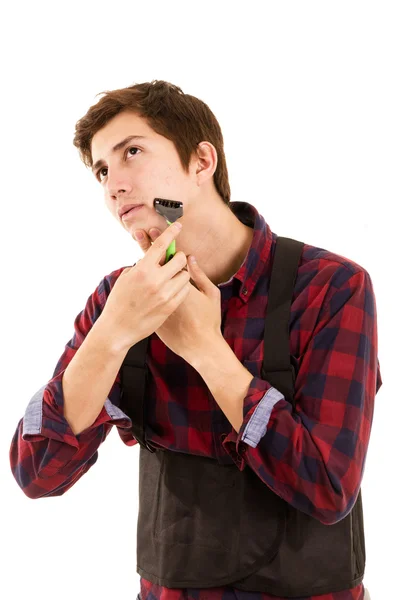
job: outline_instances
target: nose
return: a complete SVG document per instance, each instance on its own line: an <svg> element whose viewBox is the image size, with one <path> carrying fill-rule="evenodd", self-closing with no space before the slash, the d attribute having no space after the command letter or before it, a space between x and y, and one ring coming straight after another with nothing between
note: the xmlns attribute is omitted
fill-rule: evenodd
<svg viewBox="0 0 397 600"><path fill-rule="evenodd" d="M108 171L107 181L106 182L108 193L111 197L115 198L122 193L127 195L131 193L132 187L131 183L127 174L123 169L114 169L110 172Z"/></svg>

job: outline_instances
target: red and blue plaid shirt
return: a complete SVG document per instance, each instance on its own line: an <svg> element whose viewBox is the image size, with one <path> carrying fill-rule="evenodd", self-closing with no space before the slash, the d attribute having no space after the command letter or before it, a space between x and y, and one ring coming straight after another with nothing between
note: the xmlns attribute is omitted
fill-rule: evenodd
<svg viewBox="0 0 397 600"><path fill-rule="evenodd" d="M277 237L253 205L243 202L231 202L229 206L239 220L254 229L252 243L241 267L229 281L221 284L222 335L253 378L243 404L244 420L238 433L234 430L196 370L165 346L155 333L151 334L148 349L148 366L152 376L148 379L146 437L155 447L233 461L241 471L248 464L273 491L296 508L327 524L337 523L352 509L361 485L372 424L375 396L382 383L377 352L377 330L376 303L370 276L362 267L348 259L321 248L305 245L299 264L292 301L290 321L290 352L297 359L298 369L295 384L295 413L282 394L260 376L264 350L264 320L271 268L270 261ZM105 276L75 319L73 336L67 343L50 380L31 399L16 429L10 448L10 465L17 483L28 497L37 498L63 495L98 459L98 448L115 424L122 441L130 447L138 444L131 432L131 421L120 409L120 370L98 417L92 425L75 436L63 414L63 373L104 308L107 298L124 267ZM232 598L240 600L283 600L264 593L243 592L229 587L198 590L168 589L141 578L141 600L209 600ZM361 583L355 589L312 597L306 600L362 600L364 587Z"/></svg>

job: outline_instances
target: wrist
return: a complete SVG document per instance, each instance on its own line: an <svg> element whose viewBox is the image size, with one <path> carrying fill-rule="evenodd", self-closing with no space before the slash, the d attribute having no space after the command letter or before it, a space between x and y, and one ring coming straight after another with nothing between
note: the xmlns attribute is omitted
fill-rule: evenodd
<svg viewBox="0 0 397 600"><path fill-rule="evenodd" d="M116 328L110 319L109 320L105 313L102 313L95 322L91 331L99 344L106 348L106 349L110 355L116 357L121 355L125 356L130 348L140 340L133 341L126 343L116 332Z"/></svg>
<svg viewBox="0 0 397 600"><path fill-rule="evenodd" d="M202 347L196 348L195 353L188 362L200 373L200 370L204 368L207 363L216 362L217 358L222 351L225 350L225 344L230 349L221 332L219 334L215 334L210 338L207 337L204 341Z"/></svg>

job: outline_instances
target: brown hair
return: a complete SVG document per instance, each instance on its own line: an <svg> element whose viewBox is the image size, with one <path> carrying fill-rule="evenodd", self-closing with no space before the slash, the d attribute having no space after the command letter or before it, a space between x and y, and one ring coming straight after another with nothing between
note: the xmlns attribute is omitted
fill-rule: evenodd
<svg viewBox="0 0 397 600"><path fill-rule="evenodd" d="M227 205L230 201L230 188L223 144L223 136L218 121L208 106L196 97L183 93L180 87L164 81L155 80L151 82L137 84L125 88L103 92L104 96L76 123L73 144L78 148L80 157L85 165L91 169L93 163L91 145L93 136L121 111L130 111L145 119L153 130L173 142L180 158L183 169L188 172L191 157L196 151L197 144L203 141L209 141L216 148L218 161L213 177L216 190Z"/></svg>

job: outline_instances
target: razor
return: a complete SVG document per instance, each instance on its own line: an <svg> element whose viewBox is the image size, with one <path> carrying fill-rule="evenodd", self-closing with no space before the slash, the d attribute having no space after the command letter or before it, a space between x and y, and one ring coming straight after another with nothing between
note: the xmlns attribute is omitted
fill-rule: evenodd
<svg viewBox="0 0 397 600"><path fill-rule="evenodd" d="M183 216L183 202L159 198L154 198L154 207L157 212L166 219L168 225L172 225L176 220ZM167 247L166 254L165 263L172 259L176 252L176 244L174 239L168 248Z"/></svg>

